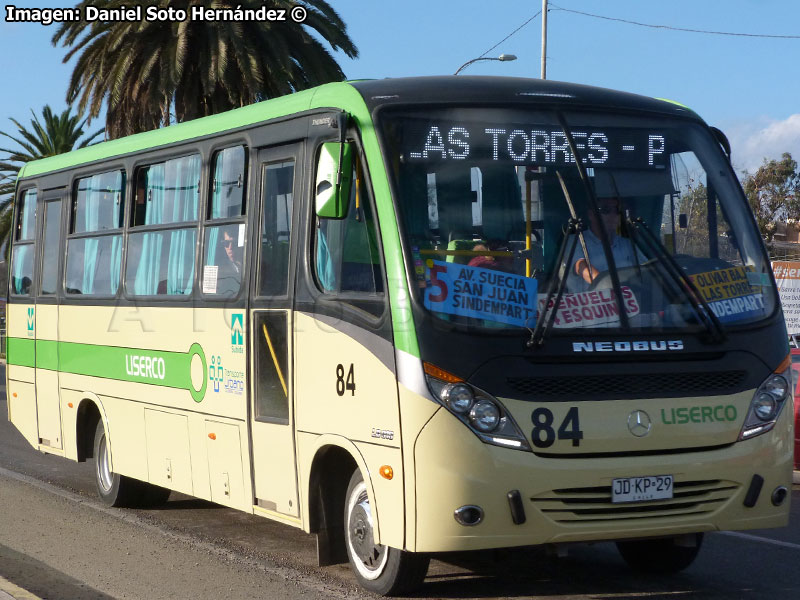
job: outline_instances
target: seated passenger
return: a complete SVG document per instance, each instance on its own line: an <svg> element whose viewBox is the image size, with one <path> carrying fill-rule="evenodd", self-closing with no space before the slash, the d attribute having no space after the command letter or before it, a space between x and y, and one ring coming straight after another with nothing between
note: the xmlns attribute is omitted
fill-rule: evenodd
<svg viewBox="0 0 800 600"><path fill-rule="evenodd" d="M221 228L222 237L219 241L220 246L223 250L223 255L219 261L219 267L216 293L223 295L234 295L238 294L241 283L242 275L242 249L238 247L234 239L235 233L234 227Z"/></svg>
<svg viewBox="0 0 800 600"><path fill-rule="evenodd" d="M468 263L468 266L490 269L505 271L511 271L511 263L512 257L499 256L479 255L471 258ZM473 252L507 251L508 249L503 243L497 240L491 240L485 243L479 241L473 248Z"/></svg>

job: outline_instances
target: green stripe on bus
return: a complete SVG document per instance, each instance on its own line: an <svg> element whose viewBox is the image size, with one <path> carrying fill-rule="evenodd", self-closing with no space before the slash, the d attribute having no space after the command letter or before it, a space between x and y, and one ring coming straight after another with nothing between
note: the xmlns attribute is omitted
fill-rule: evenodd
<svg viewBox="0 0 800 600"><path fill-rule="evenodd" d="M36 355L35 357L36 367L51 370L58 370L58 342L49 340L36 340L35 345Z"/></svg>
<svg viewBox="0 0 800 600"><path fill-rule="evenodd" d="M7 338L7 363L13 365L29 367L35 367L35 342L33 339L19 338Z"/></svg>
<svg viewBox="0 0 800 600"><path fill-rule="evenodd" d="M195 342L186 353L134 348L114 347L70 342L36 341L19 338L8 338L8 364L57 370L61 372L188 390L195 402L201 402L204 398L208 380L208 367L203 348ZM196 390L192 383L191 370L192 362L196 355L202 363L202 384Z"/></svg>

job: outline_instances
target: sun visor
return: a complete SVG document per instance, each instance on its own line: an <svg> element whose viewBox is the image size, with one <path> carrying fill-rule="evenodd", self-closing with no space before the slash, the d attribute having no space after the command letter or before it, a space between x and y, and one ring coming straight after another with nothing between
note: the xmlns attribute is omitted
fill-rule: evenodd
<svg viewBox="0 0 800 600"><path fill-rule="evenodd" d="M623 197L650 196L671 194L676 192L672 179L670 170L666 169L652 170L605 170L595 169L594 176L595 193L597 197Z"/></svg>

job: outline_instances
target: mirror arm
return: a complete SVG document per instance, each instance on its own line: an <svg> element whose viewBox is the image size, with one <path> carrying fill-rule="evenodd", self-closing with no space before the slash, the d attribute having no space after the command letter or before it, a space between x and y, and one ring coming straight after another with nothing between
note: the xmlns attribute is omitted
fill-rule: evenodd
<svg viewBox="0 0 800 600"><path fill-rule="evenodd" d="M339 188L342 180L342 165L344 154L344 145L346 141L346 133L348 124L349 116L348 112L342 112L337 115L336 123L339 130L339 141L340 145L338 166L336 180L336 187Z"/></svg>

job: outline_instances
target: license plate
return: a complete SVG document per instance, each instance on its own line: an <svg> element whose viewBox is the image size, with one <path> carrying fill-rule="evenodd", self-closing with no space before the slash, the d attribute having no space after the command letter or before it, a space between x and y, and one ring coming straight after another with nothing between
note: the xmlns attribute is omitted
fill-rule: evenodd
<svg viewBox="0 0 800 600"><path fill-rule="evenodd" d="M659 476L648 476L612 479L612 503L636 502L667 499L671 499L673 495L673 475L661 475Z"/></svg>

